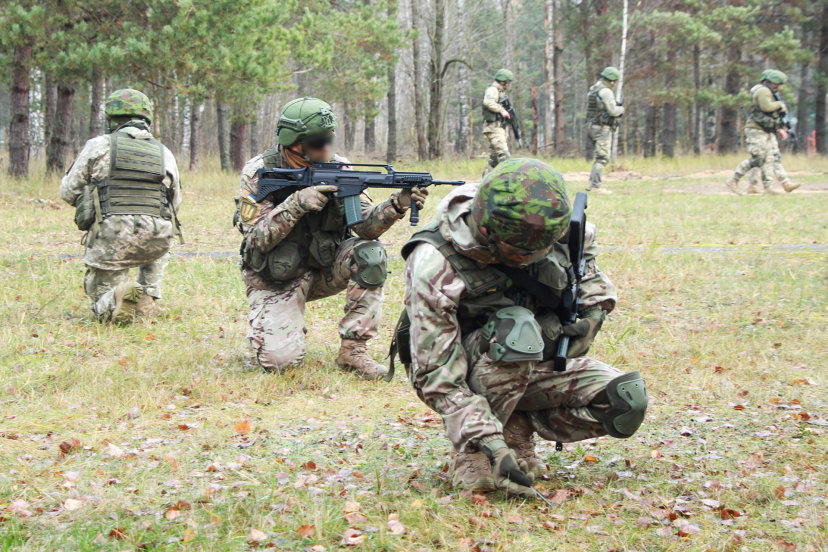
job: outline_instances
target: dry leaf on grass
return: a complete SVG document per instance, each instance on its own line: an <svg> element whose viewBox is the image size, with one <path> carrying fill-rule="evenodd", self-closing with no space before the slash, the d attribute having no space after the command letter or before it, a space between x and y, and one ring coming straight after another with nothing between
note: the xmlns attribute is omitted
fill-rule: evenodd
<svg viewBox="0 0 828 552"><path fill-rule="evenodd" d="M73 511L77 510L83 506L83 501L77 499L69 498L64 501L63 507L67 511Z"/></svg>
<svg viewBox="0 0 828 552"><path fill-rule="evenodd" d="M361 511L361 506L358 502L352 501L346 501L343 511L344 513L359 512Z"/></svg>
<svg viewBox="0 0 828 552"><path fill-rule="evenodd" d="M363 514L359 512L350 512L345 514L345 518L348 523L352 525L358 525L364 523L368 521L367 517Z"/></svg>
<svg viewBox="0 0 828 552"><path fill-rule="evenodd" d="M164 517L169 521L174 521L181 517L181 511L174 507L172 507L167 509L164 513Z"/></svg>
<svg viewBox="0 0 828 552"><path fill-rule="evenodd" d="M359 530L354 528L349 528L344 531L342 540L342 544L348 546L354 546L361 545L365 541L367 537Z"/></svg>
<svg viewBox="0 0 828 552"><path fill-rule="evenodd" d="M17 515L20 517L30 517L34 514L29 510L29 503L21 499L19 499L12 502L7 508L9 512Z"/></svg>
<svg viewBox="0 0 828 552"><path fill-rule="evenodd" d="M407 531L404 525L397 519L391 519L396 514L392 514L389 518L387 525L388 530L391 534L398 535L404 535Z"/></svg>
<svg viewBox="0 0 828 552"><path fill-rule="evenodd" d="M126 529L121 527L115 527L108 533L108 537L114 539L118 540L122 540L126 538Z"/></svg>
<svg viewBox="0 0 828 552"><path fill-rule="evenodd" d="M107 453L114 458L120 458L124 456L124 450L117 446L111 443L107 443Z"/></svg>
<svg viewBox="0 0 828 552"><path fill-rule="evenodd" d="M244 420L236 424L234 428L237 433L243 435L247 434L251 431L251 427L248 421Z"/></svg>
<svg viewBox="0 0 828 552"><path fill-rule="evenodd" d="M301 526L297 528L296 532L299 537L306 538L312 538L315 533L315 525L305 525Z"/></svg>
<svg viewBox="0 0 828 552"><path fill-rule="evenodd" d="M252 528L248 534L248 538L252 541L257 543L267 540L267 535L263 531L253 528Z"/></svg>

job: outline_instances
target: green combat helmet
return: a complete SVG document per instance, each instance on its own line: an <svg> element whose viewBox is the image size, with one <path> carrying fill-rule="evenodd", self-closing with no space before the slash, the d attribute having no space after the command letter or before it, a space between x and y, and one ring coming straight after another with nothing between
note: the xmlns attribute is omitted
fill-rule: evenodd
<svg viewBox="0 0 828 552"><path fill-rule="evenodd" d="M138 90L126 88L118 90L112 93L108 98L105 105L105 114L107 119L114 117L140 117L146 120L148 124L152 124L152 107L149 98L144 94Z"/></svg>
<svg viewBox="0 0 828 552"><path fill-rule="evenodd" d="M308 137L326 134L331 134L335 131L337 124L336 118L329 104L317 98L306 97L293 100L287 103L282 110L277 127L277 136L279 144L283 146L291 146Z"/></svg>
<svg viewBox="0 0 828 552"><path fill-rule="evenodd" d="M494 79L499 82L510 82L514 80L513 72L507 69L503 68L495 72Z"/></svg>
<svg viewBox="0 0 828 552"><path fill-rule="evenodd" d="M603 69L599 75L602 78L609 81L618 81L620 78L620 70L613 66L608 66Z"/></svg>
<svg viewBox="0 0 828 552"><path fill-rule="evenodd" d="M475 224L486 228L491 237L515 247L534 252L548 250L564 233L569 225L572 209L563 177L556 169L540 161L526 158L512 158L501 163L483 179L474 197L470 215Z"/></svg>
<svg viewBox="0 0 828 552"><path fill-rule="evenodd" d="M765 79L774 84L785 84L787 81L787 76L784 72L777 70L769 69L767 71L767 75Z"/></svg>

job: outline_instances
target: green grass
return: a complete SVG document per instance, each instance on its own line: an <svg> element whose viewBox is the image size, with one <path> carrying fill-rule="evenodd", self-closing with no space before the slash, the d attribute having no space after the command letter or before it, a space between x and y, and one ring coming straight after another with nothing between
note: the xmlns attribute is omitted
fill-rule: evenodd
<svg viewBox="0 0 828 552"><path fill-rule="evenodd" d="M305 368L282 376L263 374L256 366L247 346L244 290L232 257L176 257L165 280L164 317L156 323L116 329L92 322L82 290L79 235L72 227L72 211L60 203L54 176L3 182L0 200L0 550L276 550L339 549L346 528L354 525L367 537L358 550L758 551L828 549L826 402L827 253L818 250L786 251L763 248L767 245L828 244L828 200L824 160L785 158L806 191L779 197L724 196L721 174L739 161L733 158L623 161L629 180L608 182L616 194L590 198L589 217L599 225L600 263L618 285L621 299L592 352L595 357L644 374L653 400L644 425L630 440L601 439L569 445L558 454L550 442L538 447L551 468L550 479L539 484L542 491L569 490L570 496L554 509L493 494L482 505L449 489L444 471L449 446L441 428L401 375L391 385L358 382L334 368L341 297L308 304L309 352ZM185 176L184 251L236 251L239 237L230 224L237 177L209 170ZM381 337L372 344L376 358L383 356L402 298L401 259L392 257ZM428 168L441 177L475 178L485 160L402 165L398 168ZM557 161L574 192L582 188L587 161ZM394 253L412 230L400 223L384 237ZM397 514L408 533L394 536L386 527L390 514ZM348 501L358 502L364 518L345 520ZM314 528L303 537L296 530L307 524Z"/></svg>

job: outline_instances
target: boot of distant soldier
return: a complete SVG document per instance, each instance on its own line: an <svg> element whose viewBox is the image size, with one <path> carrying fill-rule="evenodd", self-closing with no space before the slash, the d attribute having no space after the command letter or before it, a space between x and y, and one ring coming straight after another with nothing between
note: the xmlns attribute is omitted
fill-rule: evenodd
<svg viewBox="0 0 828 552"><path fill-rule="evenodd" d="M605 195L610 195L614 193L610 190L602 186L599 187L593 186L589 191L594 194Z"/></svg>
<svg viewBox="0 0 828 552"><path fill-rule="evenodd" d="M342 338L338 359L336 361L337 365L344 370L353 372L362 379L371 380L377 380L388 374L388 368L374 360L367 352L367 340L351 339Z"/></svg>
<svg viewBox="0 0 828 552"><path fill-rule="evenodd" d="M738 186L739 180L735 175L730 177L726 183L727 188L735 194L738 195L743 195Z"/></svg>
<svg viewBox="0 0 828 552"><path fill-rule="evenodd" d="M452 486L456 489L467 490L474 492L491 492L495 491L495 484L490 462L487 456L482 452L458 452L455 457L450 470Z"/></svg>
<svg viewBox="0 0 828 552"><path fill-rule="evenodd" d="M747 190L747 194L755 195L758 194L762 194L763 192L762 190L757 183L753 183L752 181Z"/></svg>
<svg viewBox="0 0 828 552"><path fill-rule="evenodd" d="M115 324L130 324L134 322L136 315L136 307L138 303L144 296L144 291L142 286L135 282L121 283L115 288L114 295L114 307L111 318L111 322Z"/></svg>
<svg viewBox="0 0 828 552"><path fill-rule="evenodd" d="M772 186L769 186L765 188L764 193L770 195L784 195L785 193L783 191Z"/></svg>
<svg viewBox="0 0 828 552"><path fill-rule="evenodd" d="M146 320L152 319L157 317L161 314L161 310L157 303L156 299L149 295L145 294L137 301L135 308L135 314L139 317Z"/></svg>
<svg viewBox="0 0 828 552"><path fill-rule="evenodd" d="M532 479L536 479L542 475L546 470L546 465L538 457L535 450L534 429L526 415L520 412L515 412L504 426L503 429L504 440L509 447L515 451L517 458L519 462L526 462L525 471Z"/></svg>
<svg viewBox="0 0 828 552"><path fill-rule="evenodd" d="M790 193L795 190L801 186L801 184L797 183L792 183L789 179L788 181L787 179L782 182L782 186L785 191L785 192Z"/></svg>

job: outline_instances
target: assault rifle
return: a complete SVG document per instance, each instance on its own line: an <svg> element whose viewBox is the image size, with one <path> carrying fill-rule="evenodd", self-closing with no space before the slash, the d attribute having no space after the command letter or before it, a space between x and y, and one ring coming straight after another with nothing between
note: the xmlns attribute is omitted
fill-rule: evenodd
<svg viewBox="0 0 828 552"><path fill-rule="evenodd" d="M511 104L510 100L507 95L502 101L498 102L509 115L511 117L506 121L511 127L515 138L519 147L522 147L522 143L520 131L516 113L513 106Z"/></svg>
<svg viewBox="0 0 828 552"><path fill-rule="evenodd" d="M561 295L561 303L557 310L560 321L563 326L574 324L577 320L577 315L584 302L579 297L580 285L585 269L584 248L586 223L587 193L578 192L575 199L569 228L568 243L570 266L567 270L568 286ZM565 371L570 337L565 335L560 335L557 350L554 360L554 370L559 371Z"/></svg>
<svg viewBox="0 0 828 552"><path fill-rule="evenodd" d="M391 165L331 162L314 164L309 167L294 169L277 168L273 169L258 169L258 192L255 198L257 202L264 200L269 194L283 190L297 189L321 185L334 185L339 188L332 196L343 200L347 227L363 222L363 218L360 197L367 188L386 188L400 189L425 188L431 185L463 185L464 181L435 180L429 172L396 172ZM411 201L410 224L415 227L419 221L419 210L415 202ZM384 169L385 173L378 170L352 170L351 167Z"/></svg>

